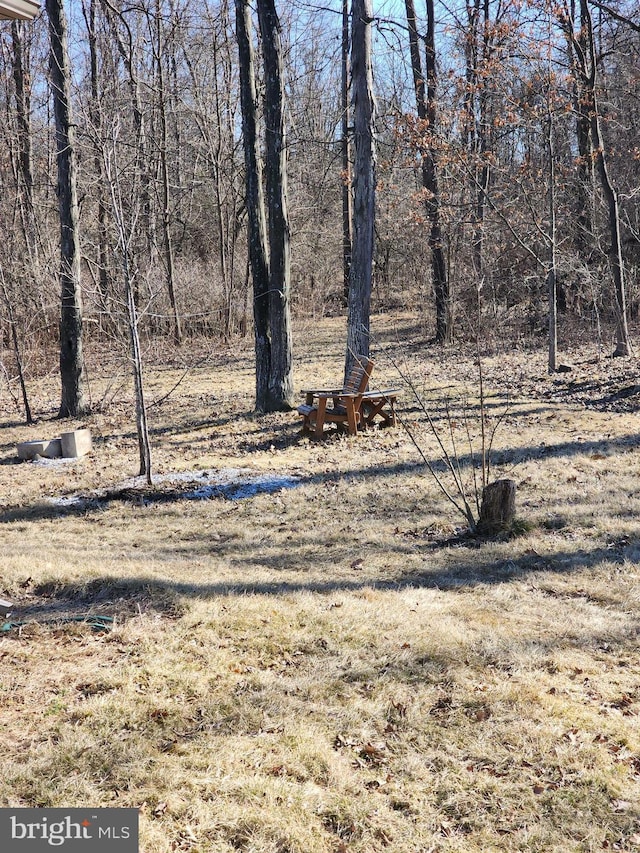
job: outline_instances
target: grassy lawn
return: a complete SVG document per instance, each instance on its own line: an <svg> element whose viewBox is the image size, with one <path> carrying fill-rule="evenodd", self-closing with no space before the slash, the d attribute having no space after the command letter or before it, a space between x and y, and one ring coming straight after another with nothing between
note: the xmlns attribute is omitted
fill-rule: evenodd
<svg viewBox="0 0 640 853"><path fill-rule="evenodd" d="M32 406L44 416L35 427L24 427L6 398L2 403L0 544L3 552L0 595L15 602L14 620L24 622L0 634L0 723L3 748L0 806L127 806L141 809L141 850L150 853L184 850L218 853L378 853L640 850L639 447L637 416L631 407L608 405L605 391L630 364L601 362L588 349L575 354L573 373L549 379L540 355L496 353L483 360L489 423L502 416L494 441L494 475L516 479L521 536L483 541L458 535L463 522L423 465L407 432L401 428L313 441L301 435L296 412L257 417L253 407L252 355L249 342L237 351L200 352L185 376L189 351L170 358L148 357L149 398L161 402L150 409L155 472L209 482L220 471L290 478L287 489L195 500L182 481L162 478L150 493L125 480L138 472L130 384L115 362L89 368L95 413L81 423L54 420L58 391L54 375L36 385ZM465 476L469 475L467 433L476 434L477 371L472 354L441 354L420 342L411 328L379 318L374 387L401 384L391 357L411 376L446 441L454 435ZM343 320L328 320L296 330L296 386L333 384L342 374ZM93 454L71 463L14 463L16 441L46 437L80 425L92 428ZM426 456L440 465L436 440L406 389L400 412ZM90 613L113 617L113 630L97 631L77 620ZM469 431L457 401L467 399ZM81 495L75 504L51 499Z"/></svg>

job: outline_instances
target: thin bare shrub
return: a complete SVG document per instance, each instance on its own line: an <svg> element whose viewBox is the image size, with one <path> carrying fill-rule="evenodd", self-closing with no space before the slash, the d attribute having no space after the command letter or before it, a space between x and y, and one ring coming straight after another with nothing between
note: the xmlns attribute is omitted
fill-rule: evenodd
<svg viewBox="0 0 640 853"><path fill-rule="evenodd" d="M487 411L481 358L478 354L477 394L478 398L477 407L473 407L469 398L464 398L455 403L449 399L444 400L444 411L443 424L439 424L425 393L418 387L407 368L391 357L392 364L409 390L418 409L427 424L429 434L435 439L440 457L436 461L430 458L417 431L408 418L400 416L400 422L427 469L448 501L465 520L471 533L478 532L483 515L483 502L487 487L492 483L491 454L496 433L509 411L509 402L494 420L490 421Z"/></svg>

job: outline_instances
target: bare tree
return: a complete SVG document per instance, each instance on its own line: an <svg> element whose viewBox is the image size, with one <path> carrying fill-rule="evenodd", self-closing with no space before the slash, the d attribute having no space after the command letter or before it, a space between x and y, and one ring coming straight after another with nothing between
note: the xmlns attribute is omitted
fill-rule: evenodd
<svg viewBox="0 0 640 853"><path fill-rule="evenodd" d="M268 304L269 272L266 226L266 217L262 176L262 163L258 147L257 112L257 99L251 14L248 0L236 0L236 33L238 41L243 143L245 160L246 202L248 221L249 260L253 282L254 328L256 368L256 409L267 410L269 394L270 345Z"/></svg>
<svg viewBox="0 0 640 853"><path fill-rule="evenodd" d="M161 212L162 234L165 275L169 300L173 316L173 328L174 340L178 345L182 343L182 330L175 289L175 267L173 241L171 231L171 203L168 143L167 114L167 97L164 61L165 40L163 38L161 0L155 0L155 9L152 23L153 29L152 41L153 45L159 120L159 139L155 141L159 148L161 192Z"/></svg>
<svg viewBox="0 0 640 853"><path fill-rule="evenodd" d="M19 196L21 216L27 249L32 263L37 264L39 255L34 200L33 152L31 124L31 106L29 52L25 45L25 23L17 21L11 21L11 32L13 51L13 77L15 92L15 109L16 113L20 192Z"/></svg>
<svg viewBox="0 0 640 853"><path fill-rule="evenodd" d="M63 418L82 414L88 409L83 380L82 334L82 305L80 281L80 253L78 215L75 131L71 106L71 79L67 40L67 24L62 0L46 0L50 39L50 70L56 128L61 264L60 368L62 391L59 416Z"/></svg>
<svg viewBox="0 0 640 853"><path fill-rule="evenodd" d="M292 344L290 308L290 232L287 205L287 156L284 105L283 57L280 31L280 24L273 0L258 0L258 15L264 62L265 94L264 116L265 126L265 179L268 221L269 271L269 318L271 345L267 411L292 408L293 403Z"/></svg>
<svg viewBox="0 0 640 853"><path fill-rule="evenodd" d="M289 291L289 266L290 262L289 229L286 202L286 159L281 46L279 34L279 22L272 0L259 0L258 11L264 56L265 88L266 163L265 167L266 205L262 183L263 168L258 141L257 101L251 15L247 0L236 0L236 26L238 45L247 206L249 221L249 256L254 288L254 317L256 356L256 406L259 411L272 411L291 408L293 395Z"/></svg>
<svg viewBox="0 0 640 853"><path fill-rule="evenodd" d="M347 349L345 364L345 382L357 356L368 356L370 343L370 306L372 282L375 217L376 163L374 132L374 106L371 57L371 25L373 20L371 0L352 0L352 34L351 67L354 131L354 186L352 256L348 306Z"/></svg>
<svg viewBox="0 0 640 853"><path fill-rule="evenodd" d="M348 305L352 248L352 202L350 136L350 118L349 85L350 72L349 61L349 23L348 0L343 0L342 5L341 69L341 95L342 99L341 136L342 188L342 246L343 268L343 296L345 304Z"/></svg>
<svg viewBox="0 0 640 853"><path fill-rule="evenodd" d="M433 143L429 147L421 146L419 151L422 161L422 178L425 212L430 226L429 243L432 261L432 279L436 310L436 341L441 344L452 339L452 323L448 275L444 250L440 211L440 196L437 159ZM435 20L433 0L427 0L428 29L425 39L426 61L426 80L422 70L419 37L413 0L405 0L406 12L409 35L411 60L418 117L422 124L424 134L433 140L436 132L437 77L435 35Z"/></svg>
<svg viewBox="0 0 640 853"><path fill-rule="evenodd" d="M93 158L96 181L97 229L97 279L101 304L100 326L103 326L103 313L107 313L109 308L110 288L108 241L107 201L105 197L105 185L101 152L102 120L102 104L101 81L99 71L99 51L96 18L97 0L83 0L82 10L87 32L91 95L88 112L91 134L93 138Z"/></svg>
<svg viewBox="0 0 640 853"><path fill-rule="evenodd" d="M566 11L562 19L571 38L576 56L575 71L579 76L584 102L585 112L588 117L595 166L607 207L610 245L609 254L614 287L614 304L616 343L614 356L629 356L631 349L627 318L625 276L620 227L618 195L610 175L607 148L602 131L602 114L599 103L598 90L598 63L592 17L587 0L580 0L580 33L576 36L574 22Z"/></svg>
<svg viewBox="0 0 640 853"><path fill-rule="evenodd" d="M136 263L134 245L140 206L139 184L141 173L134 159L133 169L125 170L120 166L118 158L118 128L117 121L111 129L111 137L102 150L103 163L102 172L108 188L116 234L115 252L119 259L122 276L124 296L120 303L124 303L127 319L133 381L134 379L136 423L140 464L139 475L144 476L148 485L152 485L152 469L151 446L148 427L142 355L139 332L139 314L135 297L135 280L139 272ZM125 194L134 194L134 203L125 202Z"/></svg>

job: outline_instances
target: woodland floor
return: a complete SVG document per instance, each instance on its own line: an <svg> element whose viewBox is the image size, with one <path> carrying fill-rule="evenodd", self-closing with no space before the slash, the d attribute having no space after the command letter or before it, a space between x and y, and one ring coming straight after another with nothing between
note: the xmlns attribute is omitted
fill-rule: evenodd
<svg viewBox="0 0 640 853"><path fill-rule="evenodd" d="M483 540L463 535L464 521L424 466L416 444L438 473L445 471L436 438L407 382L408 378L471 491L480 442L478 366L472 348L436 350L409 319L374 317L374 386L402 386L401 427L315 441L301 435L296 412L254 415L251 341L223 349L199 342L172 353L147 352L147 383L156 481L150 489L136 479L138 458L129 378L122 363L87 348L93 414L81 421L56 421L59 390L55 374L31 379L29 388L37 425L25 427L6 388L0 389L0 595L16 604L0 637L0 729L3 747L0 806L127 806L141 810L141 852L185 850L212 853L383 853L640 850L640 586L638 380L636 359L607 359L593 346L575 346L561 357L574 369L548 377L544 349L488 352L482 358L487 435L495 427L491 476L516 479L519 536ZM333 385L342 375L344 320L330 319L295 326L295 387ZM16 463L16 442L53 436L81 425L92 429L92 455L74 461Z"/></svg>

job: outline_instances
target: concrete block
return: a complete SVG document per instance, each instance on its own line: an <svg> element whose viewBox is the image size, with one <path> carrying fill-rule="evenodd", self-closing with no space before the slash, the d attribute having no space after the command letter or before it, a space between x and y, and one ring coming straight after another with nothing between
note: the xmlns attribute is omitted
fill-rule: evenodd
<svg viewBox="0 0 640 853"><path fill-rule="evenodd" d="M91 434L89 429L80 429L74 431L61 434L61 452L63 457L70 458L82 456L90 452L92 448L92 443Z"/></svg>
<svg viewBox="0 0 640 853"><path fill-rule="evenodd" d="M18 457L23 460L32 460L37 456L48 458L56 458L62 456L62 447L60 438L56 438L51 440L36 440L24 442L17 445Z"/></svg>

